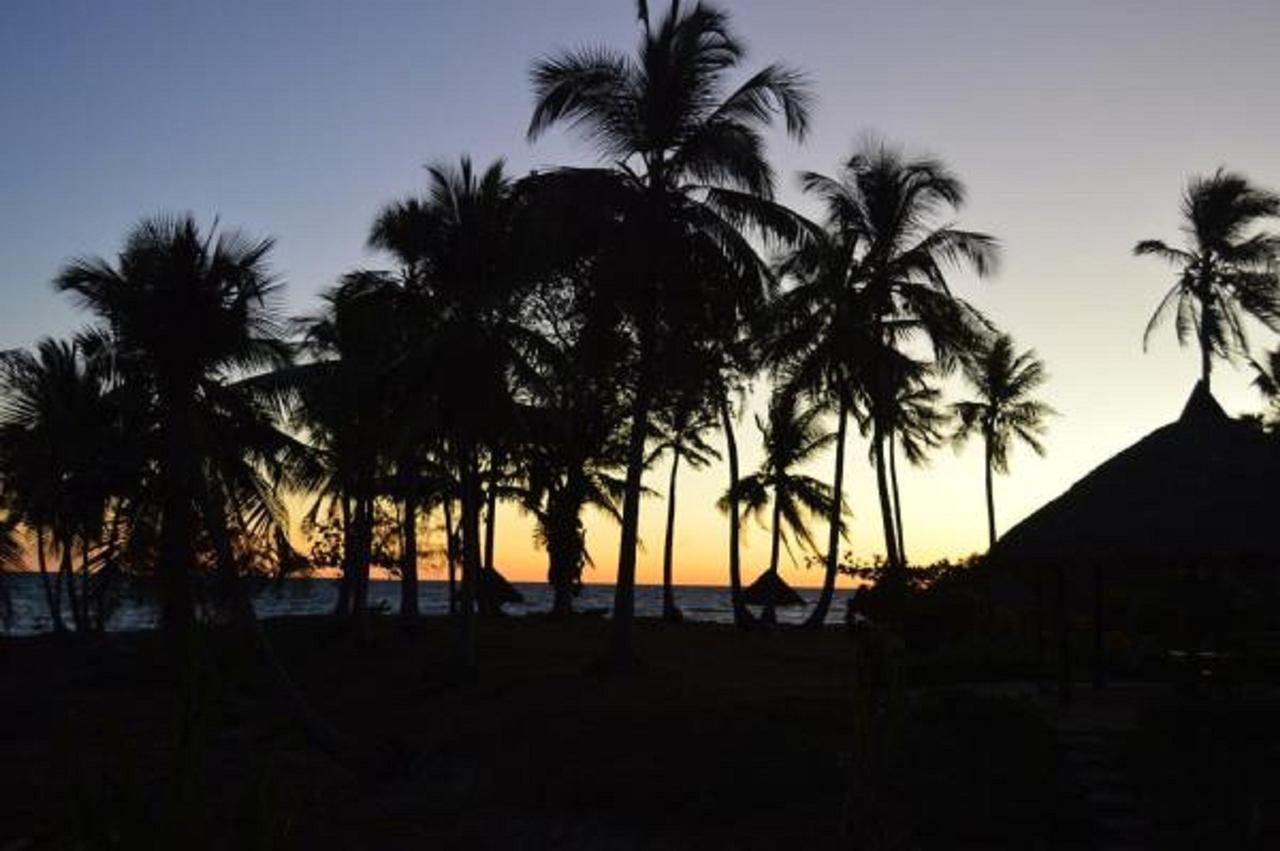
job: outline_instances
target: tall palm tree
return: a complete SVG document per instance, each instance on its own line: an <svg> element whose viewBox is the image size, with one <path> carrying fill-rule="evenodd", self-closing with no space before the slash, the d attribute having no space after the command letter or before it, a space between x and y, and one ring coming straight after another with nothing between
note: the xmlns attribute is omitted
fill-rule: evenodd
<svg viewBox="0 0 1280 851"><path fill-rule="evenodd" d="M1133 254L1159 257L1177 269L1178 279L1161 300L1144 333L1144 349L1156 328L1172 313L1179 344L1184 345L1194 337L1201 354L1200 380L1209 390L1213 357L1232 359L1250 352L1243 319L1250 316L1273 331L1280 331L1280 275L1276 272L1280 251L1280 235L1254 229L1264 219L1280 217L1280 195L1253 185L1245 176L1219 168L1211 177L1193 177L1184 192L1180 209L1188 246L1179 249L1154 238L1136 243Z"/></svg>
<svg viewBox="0 0 1280 851"><path fill-rule="evenodd" d="M536 104L528 131L531 140L561 122L579 128L615 167L580 171L581 194L613 202L619 235L614 247L622 271L618 300L634 330L639 363L631 388L630 430L613 624L612 659L623 664L634 656L631 639L639 510L649 416L659 387L656 358L663 337L679 333L683 307L697 304L698 265L734 267L737 288L764 287L770 276L742 229L751 225L774 234L794 229L795 221L770 202L774 177L765 156L761 128L780 112L791 135L802 138L808 121L808 95L801 75L781 65L769 65L730 91L726 78L743 61L743 47L730 31L726 14L703 3L684 5L674 0L663 17L653 21L646 2L637 3L642 37L635 57L599 46L538 60L532 73Z"/></svg>
<svg viewBox="0 0 1280 851"><path fill-rule="evenodd" d="M403 466L404 454L392 447L404 424L388 407L394 394L388 372L403 355L402 340L397 333L408 307L396 282L378 273L359 272L346 275L338 285L324 295L325 309L321 315L303 320L304 348L312 359L273 377L291 391L294 428L308 436L318 474L306 489L317 496L306 516L311 525L321 516L341 524L343 544L337 615L362 623L366 612L369 570L373 554L375 507L393 457Z"/></svg>
<svg viewBox="0 0 1280 851"><path fill-rule="evenodd" d="M770 512L771 547L766 573L777 576L781 549L784 545L791 552L791 540L814 552L818 549L809 528L809 516L825 514L834 497L831 486L809 475L796 472L796 468L808 463L830 448L836 436L821 427L822 410L818 406L800 407L798 397L785 386L772 397L766 421L756 417L756 425L762 437L765 456L759 469L738 481L737 504L742 515L752 515L762 522L766 512ZM731 510L730 494L726 493L718 503L722 511ZM773 605L767 605L763 614L767 623L775 620Z"/></svg>
<svg viewBox="0 0 1280 851"><path fill-rule="evenodd" d="M828 211L828 227L848 228L860 246L855 255L857 285L865 302L872 333L884 344L884 356L873 366L867 383L875 464L888 562L895 569L904 566L897 545L888 480L885 447L892 419L894 376L900 371L903 358L895 354L906 342L918 337L931 346L939 368L952 368L975 344L987 324L977 311L952 293L947 278L948 267L967 268L982 276L993 268L997 255L995 240L988 235L937 222L940 213L960 210L966 198L965 185L939 160L923 157L911 158L884 142L868 142L847 161L838 180L812 173L802 176L805 189L821 198Z"/></svg>
<svg viewBox="0 0 1280 851"><path fill-rule="evenodd" d="M708 399L695 392L677 393L675 398L659 412L655 419L657 442L649 454L652 462L669 452L671 461L667 493L667 509L663 549L662 600L664 621L679 622L683 617L674 597L674 538L676 519L676 493L678 472L682 461L691 469L703 469L720 458L720 453L706 441L707 433L716 428L716 413L707 406Z"/></svg>
<svg viewBox="0 0 1280 851"><path fill-rule="evenodd" d="M115 263L98 257L75 260L63 268L54 284L59 290L72 293L79 303L98 316L114 341L118 359L129 364L132 379L148 389L158 443L155 459L161 516L159 566L162 583L162 624L179 636L189 631L194 615L191 575L195 567L199 508L209 450L200 426L202 413L211 403L211 395L238 375L285 364L289 356L274 302L278 284L266 265L274 242L225 231L202 233L190 215L145 219L131 230Z"/></svg>
<svg viewBox="0 0 1280 851"><path fill-rule="evenodd" d="M902 384L895 392L885 425L888 433L887 446L893 513L895 520L898 552L904 563L910 563L906 552L903 528L904 524L896 461L899 446L907 461L913 466L919 467L928 464L930 451L940 446L950 417L940 406L942 394L938 388L928 383L924 375L918 380Z"/></svg>
<svg viewBox="0 0 1280 851"><path fill-rule="evenodd" d="M839 494L843 484L843 451L848 417L856 415L871 428L884 537L891 568L902 568L892 507L885 448L894 416L893 387L911 359L903 351L913 340L927 346L938 369L946 371L960 363L990 327L976 309L952 292L948 278L952 269L968 269L983 277L994 269L998 256L997 242L989 235L939 223L939 214L960 209L965 199L964 184L937 159L907 156L885 142L867 141L844 164L835 177L808 172L801 175L801 186L823 206L823 234L784 258L780 271L794 282L774 310L778 318L771 347L771 361L785 366L793 381L825 399L838 415L834 491ZM829 606L838 565L839 505L832 499L824 586L808 624L821 625Z"/></svg>
<svg viewBox="0 0 1280 851"><path fill-rule="evenodd" d="M487 454L491 464L514 411L512 384L526 367L522 348L532 335L518 322L521 293L535 271L525 267L529 254L523 247L530 208L524 193L507 177L501 160L478 172L464 156L456 167L437 165L428 168L429 180L426 196L391 203L378 214L369 239L371 245L390 253L412 274L413 290L425 307L420 314L430 325L414 337L395 385L407 403L399 415L407 419L432 418L450 454L449 465L458 476L462 575L459 605L459 663L468 670L475 665L473 612L481 587L482 552L481 519L484 498L483 465Z"/></svg>
<svg viewBox="0 0 1280 851"><path fill-rule="evenodd" d="M1046 419L1055 413L1053 408L1032 396L1047 380L1045 368L1032 349L1017 354L1012 337L1002 333L976 358L965 366L964 374L976 398L955 403L953 407L958 423L953 439L958 449L974 435L981 436L984 446L984 463L989 545L994 546L997 539L993 490L993 473L1008 474L1012 446L1019 441L1043 457L1045 450L1042 439L1047 430Z"/></svg>

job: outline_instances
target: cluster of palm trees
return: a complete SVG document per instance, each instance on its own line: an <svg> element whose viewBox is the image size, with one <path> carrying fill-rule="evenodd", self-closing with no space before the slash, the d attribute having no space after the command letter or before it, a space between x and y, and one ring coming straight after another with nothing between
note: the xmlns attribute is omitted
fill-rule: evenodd
<svg viewBox="0 0 1280 851"><path fill-rule="evenodd" d="M1034 399L1044 368L948 285L953 271L993 272L999 252L994 238L947 223L966 201L963 184L941 161L865 141L834 175L802 174L802 189L823 211L815 222L778 203L762 134L772 121L800 140L809 128L810 88L803 73L773 64L729 85L745 54L724 13L708 5L673 3L660 18L638 3L640 45L634 55L597 47L545 57L534 65L531 140L562 124L581 132L607 165L508 176L502 163L431 167L425 194L391 204L377 214L368 238L387 268L354 270L326 294L318 315L286 322L276 301L279 285L268 264L272 244L179 217L147 219L132 230L117 258L74 260L55 280L95 318L91 331L4 357L0 465L7 522L30 532L56 623L65 589L78 626L103 617L102 588L122 571L155 572L165 628L185 634L198 611L246 613L242 576L267 566L293 566L286 497L309 494L305 525L339 533L340 617L365 618L371 565L399 570L404 615L417 615L420 530L427 517L442 516L460 663L473 666L475 617L496 610L501 583L493 564L497 504L513 501L533 516L555 594L554 614L568 615L589 558L583 516L591 506L615 518L621 527L609 662L626 666L631 660L639 517L646 473L663 457L669 460L663 613L676 619L673 540L678 471L723 457L729 475L721 505L730 517L728 573L737 623L756 620L743 600L739 534L743 516L771 517L770 573L776 577L782 547L824 554L824 586L809 623L822 624L831 603L845 528L846 445L851 422L869 440L891 576L907 569L896 456L918 464L946 440L980 436L986 445L987 498L995 541L990 472L1007 470L1009 447L1019 438L1039 451L1048 407ZM741 471L736 429L748 386L763 374L774 389L767 416L756 420L767 452L759 471ZM953 372L969 379L975 398L948 407L939 386ZM833 448L830 484L798 469ZM824 548L809 530L814 516L826 519L829 535ZM709 441L722 431L723 454Z"/></svg>

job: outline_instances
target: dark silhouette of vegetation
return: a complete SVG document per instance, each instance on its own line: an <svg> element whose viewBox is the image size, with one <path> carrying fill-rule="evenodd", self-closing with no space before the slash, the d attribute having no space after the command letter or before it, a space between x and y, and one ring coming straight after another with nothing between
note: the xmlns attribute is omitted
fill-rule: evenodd
<svg viewBox="0 0 1280 851"><path fill-rule="evenodd" d="M1179 278L1162 299L1144 332L1144 348L1158 325L1172 314L1179 344L1183 345L1194 338L1201 355L1200 380L1210 389L1213 357L1231 360L1250 351L1243 319L1252 318L1274 332L1280 332L1280 279L1276 270L1280 253L1280 236L1253 228L1266 219L1280 217L1280 195L1253 185L1245 176L1219 168L1212 176L1192 178L1183 195L1181 212L1189 246L1177 249L1156 238L1137 242L1133 253L1161 258L1176 268Z"/></svg>
<svg viewBox="0 0 1280 851"><path fill-rule="evenodd" d="M977 398L954 403L953 407L958 423L953 439L958 447L977 434L983 440L986 503L988 519L989 546L994 546L997 540L992 473L1008 474L1011 449L1019 441L1040 455L1046 453L1042 440L1046 430L1045 419L1057 412L1032 395L1047 381L1047 373L1033 350L1017 353L1010 335L1000 335L965 368L965 376Z"/></svg>
<svg viewBox="0 0 1280 851"><path fill-rule="evenodd" d="M676 496L677 476L682 461L691 469L701 469L720 459L720 453L705 441L704 434L716 428L716 413L708 405L710 398L690 392L677 394L673 401L656 416L655 425L658 431L658 441L651 453L652 460L656 462L665 454L671 455L670 470L666 497L667 507L663 547L662 588L663 619L669 622L678 622L683 618L674 595L674 542L676 515Z"/></svg>
<svg viewBox="0 0 1280 851"><path fill-rule="evenodd" d="M731 33L726 15L710 5L672 3L665 16L653 21L646 2L637 7L643 35L635 58L608 48L592 48L541 59L532 70L536 104L528 132L534 139L559 122L580 129L601 153L619 166L566 174L585 197L612 204L600 213L618 222L617 248L626 259L613 297L632 330L637 369L629 381L631 398L611 664L627 666L634 654L631 637L640 497L649 423L661 392L659 363L672 342L704 322L704 311L723 305L732 313L735 303L771 285L771 274L747 238L748 228L781 237L796 231L794 217L772 202L773 173L764 154L761 127L781 113L789 132L802 138L807 127L809 98L803 76L783 66L771 64L731 90L726 77L743 61L743 47Z"/></svg>
<svg viewBox="0 0 1280 851"><path fill-rule="evenodd" d="M812 460L831 445L835 435L823 431L820 426L821 410L815 407L800 410L796 396L784 389L771 399L767 420L755 419L763 441L765 455L760 470L737 481L736 500L731 500L732 494L723 495L718 504L722 511L728 511L733 502L742 516L753 515L764 527L766 514L771 515L767 524L771 541L766 572L777 578L782 545L791 553L793 541L811 552L818 548L809 529L809 515L823 515L835 497L827 484L794 469ZM765 622L775 622L774 606L766 603L764 610Z"/></svg>
<svg viewBox="0 0 1280 851"><path fill-rule="evenodd" d="M1043 675L1046 591L1037 572L1034 593L1009 552L1035 564L1066 551L1092 561L1096 658L1104 644L1102 558L1157 557L1221 576L1211 550L1180 557L1152 546L1204 543L1170 519L1137 519L1170 468L1211 485L1175 498L1196 506L1220 551L1247 546L1249 559L1274 558L1272 540L1254 519L1280 432L1280 350L1254 357L1246 324L1280 331L1280 238L1260 226L1280 214L1280 197L1225 169L1190 182L1183 200L1187 249L1147 239L1133 250L1170 261L1179 275L1146 330L1172 314L1179 341L1200 345L1202 378L1182 417L998 540L993 476L1008 473L1015 443L1044 454L1046 366L952 288L955 274L992 275L1000 255L995 237L957 225L967 189L943 160L868 139L831 173L798 176L817 221L779 204L764 140L772 125L803 141L813 105L808 77L783 63L742 75L747 55L722 9L674 0L656 15L640 0L634 53L597 46L548 55L533 63L530 142L559 127L580 133L602 163L509 174L504 162L431 164L422 189L375 210L364 244L377 259L330 281L313 315L286 318L270 259L275 243L179 215L142 219L113 259L73 259L53 280L90 318L79 335L0 354L0 568L30 565L56 641L35 642L25 675L51 688L113 688L99 730L61 704L72 752L79 737L140 742L149 773L173 786L152 813L128 763L92 767L73 752L76 812L56 839L142 844L151 836L223 835L200 804L248 783L246 844L316 840L324 830L284 814L333 819L348 846L400 819L426 837L497 836L476 822L520 793L576 816L607 782L647 795L655 821L688 827L671 803L695 792L652 756L707 742L710 777L738 789L768 827L804 820L799 844L942 841L921 807L936 807L977 848L1010 839L964 789L954 807L942 793L973 774L1005 796L1029 789L1011 821L1026 844L1049 846L1064 794L1050 729L1005 697L914 693L905 683ZM946 440L959 449L982 439L989 555L910 566L898 461L922 468ZM690 471L721 465L731 629L680 623L676 529ZM547 618L498 618L518 592L501 576L499 519L511 507L530 517L552 595ZM264 626L253 609L259 585L314 571L337 573L333 616ZM636 622L640 510L654 469L665 472L661 623ZM582 616L591 512L620 527L610 620ZM1247 359L1269 414L1231 420L1208 392L1213 358ZM163 626L158 635L82 640L106 629L120 587L154 587ZM884 555L848 538L850 457L870 462ZM783 552L824 572L805 626L775 640L779 606L803 603L780 574ZM741 525L750 517L769 533L768 564L744 588ZM817 801L768 809L780 768L808 772ZM1056 563L1060 659L1069 659L1079 594ZM434 564L448 572L449 619L422 617L422 571ZM708 844L749 845L748 822L708 804L717 828ZM841 632L826 626L840 575L856 585ZM397 618L379 618L376 578L399 581ZM129 730L116 680L137 684L142 720ZM605 724L618 762L598 769L590 757ZM581 669L629 674L583 696ZM299 735L345 775L336 780L287 738ZM291 764L281 769L246 731L267 732ZM1260 596L1244 579L1214 592ZM223 747L243 764L230 768L209 757ZM302 774L322 795L292 795ZM1132 610L1172 608L1133 595ZM1126 502L1112 518L1099 491ZM296 774L286 795L275 771ZM316 814L339 795L351 805Z"/></svg>

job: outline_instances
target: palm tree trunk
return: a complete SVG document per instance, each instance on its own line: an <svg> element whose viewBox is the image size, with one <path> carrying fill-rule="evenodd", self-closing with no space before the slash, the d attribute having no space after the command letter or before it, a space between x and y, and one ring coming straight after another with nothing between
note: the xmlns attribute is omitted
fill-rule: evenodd
<svg viewBox="0 0 1280 851"><path fill-rule="evenodd" d="M76 590L73 563L73 547L70 539L65 538L60 542L61 552L59 574L59 581L66 586L73 623L77 633L83 633L83 618Z"/></svg>
<svg viewBox="0 0 1280 851"><path fill-rule="evenodd" d="M895 432L889 432L888 456L894 515L895 519L898 553L904 565L908 563L908 558L905 550L903 528L903 522L899 486L896 468L896 441Z"/></svg>
<svg viewBox="0 0 1280 851"><path fill-rule="evenodd" d="M483 499L477 455L474 448L469 447L464 450L460 465L462 474L461 525L462 565L456 655L455 660L462 674L467 677L476 670L475 611L481 562L480 541L480 512Z"/></svg>
<svg viewBox="0 0 1280 851"><path fill-rule="evenodd" d="M161 620L162 627L175 641L171 643L175 651L181 653L194 624L194 602L190 577L195 564L195 520L192 502L196 460L193 456L191 399L196 395L193 387L187 390L173 387L164 402L163 434L164 454L159 477L162 503L160 539L160 572L162 601Z"/></svg>
<svg viewBox="0 0 1280 851"><path fill-rule="evenodd" d="M483 565L484 575L489 575L494 569L494 553L496 522L497 496L500 476L501 461L496 452L491 452L485 506ZM490 586L487 582L480 581L477 587L479 610L482 615L489 616L497 613L498 607L492 599L489 592Z"/></svg>
<svg viewBox="0 0 1280 851"><path fill-rule="evenodd" d="M50 578L47 567L44 538L44 530L43 525L37 524L35 528L37 564L42 586L44 591L52 628L55 633L65 632L66 626L62 618L60 585L56 585Z"/></svg>
<svg viewBox="0 0 1280 851"><path fill-rule="evenodd" d="M548 578L553 587L553 603L550 615L556 619L569 618L573 612L573 598L582 563L582 545L579 515L581 502L577 495L579 491L572 483L561 490L553 489L548 493L546 513L544 521L544 534L549 562Z"/></svg>
<svg viewBox="0 0 1280 851"><path fill-rule="evenodd" d="M296 722L308 740L337 763L360 777L376 776L382 769L367 747L360 747L340 734L338 730L313 707L284 667L267 636L240 579L229 534L225 507L222 494L213 495L208 484L198 484L198 495L207 530L214 548L220 585L227 604L236 624L247 636L258 657L265 665L269 680L284 704L279 711ZM212 486L220 491L220 486L215 482Z"/></svg>
<svg viewBox="0 0 1280 851"><path fill-rule="evenodd" d="M443 504L445 524L446 544L445 550L446 554L448 586L448 608L451 615L455 613L457 608L457 585L456 578L457 556L455 545L455 532L453 516L453 497L447 494Z"/></svg>
<svg viewBox="0 0 1280 851"><path fill-rule="evenodd" d="M993 489L993 468L991 439L987 437L984 439L985 471L985 488L988 519L989 549L994 547L996 542L996 528Z"/></svg>
<svg viewBox="0 0 1280 851"><path fill-rule="evenodd" d="M805 622L805 627L818 628L823 626L832 601L839 559L839 549L843 520L841 511L843 488L844 460L848 420L848 405L843 393L839 403L832 503L829 516L829 539L824 580L818 599L813 610Z"/></svg>
<svg viewBox="0 0 1280 851"><path fill-rule="evenodd" d="M402 543L400 564L401 582L400 614L402 618L416 618L420 613L418 598L418 556L417 533L418 506L414 475L412 471L402 472L402 481L404 488L404 500L402 524Z"/></svg>
<svg viewBox="0 0 1280 851"><path fill-rule="evenodd" d="M673 552L676 511L676 495L677 475L680 457L680 451L673 451L671 470L669 479L667 513L663 557L663 620L670 622L680 622L682 615L674 599L673 584Z"/></svg>
<svg viewBox="0 0 1280 851"><path fill-rule="evenodd" d="M902 567L897 547L895 517L890 497L884 435L882 429L877 424L873 438L873 447L878 491L886 551L887 565L890 571L898 572Z"/></svg>
<svg viewBox="0 0 1280 851"><path fill-rule="evenodd" d="M635 580L640 502L644 464L644 454L652 392L653 327L642 328L641 338L639 374L630 414L630 432L627 452L618 566L613 607L611 647L605 665L617 669L633 667L636 663L633 635Z"/></svg>
<svg viewBox="0 0 1280 851"><path fill-rule="evenodd" d="M1199 334L1201 361L1201 381L1206 391L1210 391L1211 387L1212 352L1207 324L1207 320L1202 318L1201 328Z"/></svg>
<svg viewBox="0 0 1280 851"><path fill-rule="evenodd" d="M339 498L342 528L342 543L343 547L337 600L334 611L335 618L343 619L351 614L352 590L355 579L356 541L354 519L350 501L345 491Z"/></svg>
<svg viewBox="0 0 1280 851"><path fill-rule="evenodd" d="M772 524L772 535L770 559L767 573L777 575L780 556L781 532L781 510L782 500L775 484L774 505ZM776 624L776 611L773 603L769 601L763 609L762 618L766 624Z"/></svg>
<svg viewBox="0 0 1280 851"><path fill-rule="evenodd" d="M740 471L736 440L731 412L727 397L722 395L719 400L720 411L726 442L726 451L730 475L729 498L730 533L729 540L729 565L731 602L735 626L746 630L754 625L754 618L742 601L740 555L740 538L738 496Z"/></svg>
<svg viewBox="0 0 1280 851"><path fill-rule="evenodd" d="M373 510L372 497L365 495L359 498L356 505L356 543L352 598L353 615L363 624L368 614L369 579L373 540Z"/></svg>

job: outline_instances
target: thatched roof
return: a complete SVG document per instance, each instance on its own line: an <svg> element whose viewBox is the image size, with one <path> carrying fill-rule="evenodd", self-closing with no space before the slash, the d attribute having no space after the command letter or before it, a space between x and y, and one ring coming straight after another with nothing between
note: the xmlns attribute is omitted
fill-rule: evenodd
<svg viewBox="0 0 1280 851"><path fill-rule="evenodd" d="M504 577L495 569L482 569L480 575L483 592L489 595L490 599L499 606L504 605L524 602L523 595Z"/></svg>
<svg viewBox="0 0 1280 851"><path fill-rule="evenodd" d="M1203 385L1197 385L1178 420L1159 429L1107 461L1008 532L992 551L992 559L1002 564L1038 560L1114 560L1168 564L1210 560L1280 561L1280 517L1275 496L1280 486L1280 440L1227 416Z"/></svg>
<svg viewBox="0 0 1280 851"><path fill-rule="evenodd" d="M778 573L766 570L751 583L743 592L743 601L746 605L761 606L771 605L776 608L787 607L804 606L805 602L781 577Z"/></svg>

